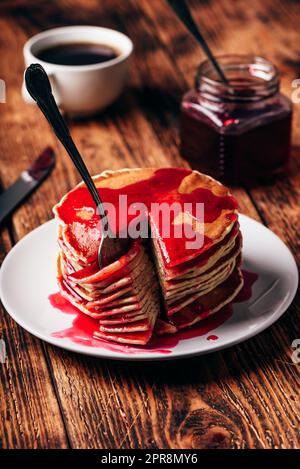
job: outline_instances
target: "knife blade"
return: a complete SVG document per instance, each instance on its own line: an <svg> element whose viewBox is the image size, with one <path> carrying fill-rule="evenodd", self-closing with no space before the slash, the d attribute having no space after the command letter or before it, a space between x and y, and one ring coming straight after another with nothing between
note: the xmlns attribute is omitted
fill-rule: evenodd
<svg viewBox="0 0 300 469"><path fill-rule="evenodd" d="M0 225L4 220L28 195L30 195L51 172L55 164L55 155L53 150L51 147L47 147L38 157L30 167L22 172L18 180L0 195Z"/></svg>

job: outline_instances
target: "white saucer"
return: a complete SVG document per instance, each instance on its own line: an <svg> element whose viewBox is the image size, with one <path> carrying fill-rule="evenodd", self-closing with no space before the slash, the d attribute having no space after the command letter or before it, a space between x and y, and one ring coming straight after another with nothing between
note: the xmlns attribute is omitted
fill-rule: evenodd
<svg viewBox="0 0 300 469"><path fill-rule="evenodd" d="M56 237L57 233L55 220L51 220L28 234L10 251L3 263L0 273L0 295L4 306L13 319L26 330L41 339L62 348L76 352L105 358L131 360L153 360L170 359L204 354L231 346L254 336L274 323L286 310L294 298L298 283L298 271L294 258L283 242L272 232L264 226L244 215L240 215L240 223L243 236L243 268L256 273L258 277L253 286L252 297L247 301L234 304L233 315L218 327L200 336L181 339L175 346L174 338L159 343L148 349L134 347L111 345L87 338L75 339L66 336L71 335L60 331L72 331L74 321L76 314L67 314L52 306L48 296L58 291L55 276L57 245Z"/></svg>

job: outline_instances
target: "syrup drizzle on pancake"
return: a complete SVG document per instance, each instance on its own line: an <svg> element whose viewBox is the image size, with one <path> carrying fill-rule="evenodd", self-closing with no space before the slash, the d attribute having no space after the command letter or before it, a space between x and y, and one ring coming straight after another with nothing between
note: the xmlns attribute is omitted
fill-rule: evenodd
<svg viewBox="0 0 300 469"><path fill-rule="evenodd" d="M128 195L128 206L137 202L145 204L149 214L152 202L165 202L170 203L177 202L181 204L190 203L195 207L198 202L204 203L204 223L213 223L219 218L223 210L228 210L228 225L238 218L233 212L237 209L236 199L227 192L223 195L217 195L210 189L199 187L188 193L179 192L179 188L185 178L193 173L190 169L165 168L156 170L150 178L141 180L118 188L100 187L102 202L109 202L118 208L120 195ZM85 228L86 232L93 233L98 238L93 240L96 248L101 237L98 214L93 210L94 204L89 192L84 186L78 186L65 196L62 203L56 206L55 212L62 222L70 226L76 222ZM186 257L185 238L164 238L160 240L165 246L166 260L171 264ZM109 218L110 226L114 227L119 234L125 231L135 215L124 213L115 221ZM194 251L198 254L212 245L212 240L204 234L204 244L202 248ZM83 243L78 244L80 240L79 233L77 239L72 232L72 245L82 252ZM90 218L82 218L81 215L83 207L91 213Z"/></svg>

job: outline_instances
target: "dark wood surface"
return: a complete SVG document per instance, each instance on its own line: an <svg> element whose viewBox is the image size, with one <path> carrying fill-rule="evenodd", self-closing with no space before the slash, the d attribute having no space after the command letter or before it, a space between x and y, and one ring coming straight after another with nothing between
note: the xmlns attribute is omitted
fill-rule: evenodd
<svg viewBox="0 0 300 469"><path fill-rule="evenodd" d="M73 354L43 343L23 330L2 310L1 314L0 337L7 343L7 361L0 365L0 446L7 448L261 448L300 448L300 366L291 361L291 342L300 336L299 297L280 321L259 336L240 345L212 355L182 361L147 364L106 361ZM27 233L52 217L51 206L79 180L78 176L38 111L22 101L20 92L23 69L22 47L29 36L50 27L72 24L92 24L110 27L123 31L133 39L135 46L130 85L121 100L100 116L91 120L70 123L73 135L91 171L97 173L105 169L142 166L188 166L178 152L177 116L181 94L192 84L196 66L203 58L201 51L162 0L122 0L26 1L0 2L0 77L6 81L8 102L0 105L0 175L2 188L8 187L18 175L47 144L53 145L57 154L57 164L54 173L30 199L16 211L11 220L0 234L1 258ZM289 97L292 91L291 82L300 75L299 2L277 0L227 1L194 1L190 3L208 41L217 53L250 52L268 57L278 65L282 73L283 90ZM249 190L241 188L234 189L241 211L268 225L287 243L299 262L299 201L300 106L295 107L293 130L293 159L290 175L273 185Z"/></svg>

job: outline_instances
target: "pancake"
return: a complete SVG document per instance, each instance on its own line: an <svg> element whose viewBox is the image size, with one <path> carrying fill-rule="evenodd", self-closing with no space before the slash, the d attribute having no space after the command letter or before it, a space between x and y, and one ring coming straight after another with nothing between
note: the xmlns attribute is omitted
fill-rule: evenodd
<svg viewBox="0 0 300 469"><path fill-rule="evenodd" d="M111 230L117 236L126 235L128 229L135 223L136 211L127 208L139 206L139 224L147 227L146 231L133 241L127 253L106 267L99 270L97 259L97 253L102 234L102 227L92 199L85 185L81 183L65 195L53 209L55 215L59 222L58 234L59 252L57 266L57 279L61 294L82 312L99 321L99 329L95 331L95 337L115 342L144 345L149 341L154 331L158 334L171 333L194 324L208 315L217 313L222 307L232 301L243 284L240 268L242 242L239 227L236 201L227 188L213 178L189 169L171 168L155 168L106 171L93 178L103 201L118 210L114 219L115 211L108 209L108 218ZM119 206L119 196L126 198L126 205ZM169 231L165 231L167 215L170 221ZM150 231L151 241L147 238Z"/></svg>
<svg viewBox="0 0 300 469"><path fill-rule="evenodd" d="M238 267L228 278L228 279L208 294L202 295L193 302L191 306L182 308L177 314L172 317L171 324L177 328L177 330L183 329L191 326L211 315L216 313L235 298L243 286L243 277Z"/></svg>

